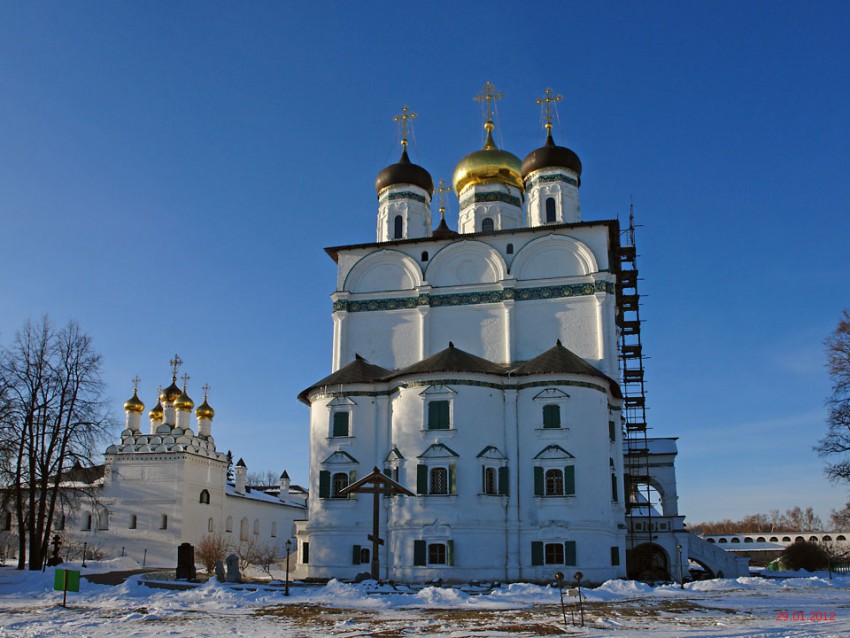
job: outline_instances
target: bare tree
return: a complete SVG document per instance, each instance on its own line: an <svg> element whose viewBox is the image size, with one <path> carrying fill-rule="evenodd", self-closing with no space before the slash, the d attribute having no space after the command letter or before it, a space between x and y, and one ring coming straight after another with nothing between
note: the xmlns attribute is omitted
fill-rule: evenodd
<svg viewBox="0 0 850 638"><path fill-rule="evenodd" d="M231 550L231 544L224 534L220 533L208 534L201 538L196 550L196 558L204 565L207 574L212 574L217 562L224 561L226 557Z"/></svg>
<svg viewBox="0 0 850 638"><path fill-rule="evenodd" d="M834 463L827 463L825 470L830 479L838 481L850 481L850 426L850 312L844 309L842 317L832 335L825 340L827 351L827 366L832 382L832 392L827 401L828 411L826 436L820 440L815 449L821 457L835 459Z"/></svg>
<svg viewBox="0 0 850 638"><path fill-rule="evenodd" d="M846 530L850 529L850 500L841 510L832 510L830 515L831 530Z"/></svg>
<svg viewBox="0 0 850 638"><path fill-rule="evenodd" d="M61 487L64 473L76 464L91 465L93 455L108 426L108 414L102 396L103 385L100 376L101 357L93 351L91 339L72 321L59 330L55 328L46 316L39 321L28 321L17 334L14 343L0 352L0 450L5 456L0 465L3 482L9 486L17 524L18 540L18 568L23 569L28 558L30 569L39 571L47 554L54 518L61 509Z"/></svg>
<svg viewBox="0 0 850 638"><path fill-rule="evenodd" d="M823 525L819 516L815 514L812 507L808 507L804 510L797 505L781 513L777 510L772 510L767 514L756 514L748 515L738 521L733 521L729 519L689 524L689 529L707 535L719 535L723 534L792 531L814 532L823 530Z"/></svg>
<svg viewBox="0 0 850 638"><path fill-rule="evenodd" d="M271 470L267 470L263 472L248 472L246 478L247 484L256 487L275 487L279 485L279 474Z"/></svg>

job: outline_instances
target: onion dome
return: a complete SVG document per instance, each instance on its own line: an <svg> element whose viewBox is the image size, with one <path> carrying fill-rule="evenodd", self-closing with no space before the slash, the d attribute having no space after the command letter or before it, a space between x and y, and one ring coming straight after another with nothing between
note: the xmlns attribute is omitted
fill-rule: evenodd
<svg viewBox="0 0 850 638"><path fill-rule="evenodd" d="M379 195L385 189L391 186L399 184L410 184L421 188L429 193L429 197L434 191L434 186L432 178L426 169L418 165L414 164L410 161L405 147L398 163L393 164L383 169L378 175L375 182L375 188Z"/></svg>
<svg viewBox="0 0 850 638"><path fill-rule="evenodd" d="M213 420L215 413L212 407L208 404L206 394L205 394L203 403L195 410L196 416L199 419L206 419Z"/></svg>
<svg viewBox="0 0 850 638"><path fill-rule="evenodd" d="M499 149L492 138L493 122L488 120L485 124L487 135L484 148L466 155L458 164L453 174L453 185L456 193L460 194L467 185L489 182L502 182L523 189L524 185L519 158L507 151Z"/></svg>
<svg viewBox="0 0 850 638"><path fill-rule="evenodd" d="M174 401L183 393L176 383L176 375L172 379L172 384L160 392L160 401L169 404L174 404Z"/></svg>
<svg viewBox="0 0 850 638"><path fill-rule="evenodd" d="M582 169L581 161L575 152L568 148L556 145L549 130L545 145L530 153L523 161L521 167L522 178L527 178L532 172L545 168L552 168L563 167L575 173L580 180Z"/></svg>
<svg viewBox="0 0 850 638"><path fill-rule="evenodd" d="M150 410L149 415L150 419L155 420L162 420L164 415L163 405L162 407L161 401L158 401L156 405Z"/></svg>
<svg viewBox="0 0 850 638"><path fill-rule="evenodd" d="M143 402L139 399L137 394L137 390L134 390L134 395L124 403L124 410L127 412L140 414L143 413L145 407Z"/></svg>
<svg viewBox="0 0 850 638"><path fill-rule="evenodd" d="M183 411L191 411L194 407L194 403L192 399L188 396L185 385L181 393L174 402L174 406L176 410Z"/></svg>

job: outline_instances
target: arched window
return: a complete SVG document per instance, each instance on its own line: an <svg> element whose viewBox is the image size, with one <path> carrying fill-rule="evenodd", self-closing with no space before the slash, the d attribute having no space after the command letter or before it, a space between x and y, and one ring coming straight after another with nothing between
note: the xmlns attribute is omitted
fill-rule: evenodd
<svg viewBox="0 0 850 638"><path fill-rule="evenodd" d="M429 255L428 251L423 251L421 254L421 261L424 262L428 261L429 259Z"/></svg>
<svg viewBox="0 0 850 638"><path fill-rule="evenodd" d="M229 533L232 532L233 528L233 520L232 516L228 516L226 520L226 522L225 531Z"/></svg>
<svg viewBox="0 0 850 638"><path fill-rule="evenodd" d="M84 517L84 521L82 529L85 530L91 530L92 526L92 515L91 513L87 513Z"/></svg>
<svg viewBox="0 0 850 638"><path fill-rule="evenodd" d="M253 527L253 531L254 535L259 535L260 533L260 523L258 519L254 519Z"/></svg>
<svg viewBox="0 0 850 638"><path fill-rule="evenodd" d="M403 219L401 215L397 215L394 219L394 228L393 239L403 239Z"/></svg>
<svg viewBox="0 0 850 638"><path fill-rule="evenodd" d="M430 494L440 495L444 495L448 494L448 470L444 467L435 467L430 469Z"/></svg>
<svg viewBox="0 0 850 638"><path fill-rule="evenodd" d="M165 513L161 515L160 524L160 529L165 531L168 527L168 517Z"/></svg>
<svg viewBox="0 0 850 638"><path fill-rule="evenodd" d="M506 247L506 253L509 254L513 254L514 252L514 247L512 243L508 243Z"/></svg>
<svg viewBox="0 0 850 638"><path fill-rule="evenodd" d="M272 522L271 529L271 537L276 537L277 535L277 527L276 522Z"/></svg>
<svg viewBox="0 0 850 638"><path fill-rule="evenodd" d="M546 215L546 223L552 223L556 221L556 203L554 198L549 197L545 199Z"/></svg>
<svg viewBox="0 0 850 638"><path fill-rule="evenodd" d="M345 496L339 493L349 485L349 477L347 473L341 472L333 474L332 479L332 489L331 498L345 498Z"/></svg>
<svg viewBox="0 0 850 638"><path fill-rule="evenodd" d="M545 474L545 496L559 496L564 494L563 483L563 472L559 469L548 469Z"/></svg>
<svg viewBox="0 0 850 638"><path fill-rule="evenodd" d="M108 509L102 508L98 511L97 518L97 530L109 530L109 514Z"/></svg>
<svg viewBox="0 0 850 638"><path fill-rule="evenodd" d="M494 232L494 222L492 218L487 217L482 220L482 224L481 228L482 232Z"/></svg>
<svg viewBox="0 0 850 638"><path fill-rule="evenodd" d="M240 540L247 541L249 533L248 530L248 525L249 525L247 517L242 517L240 524Z"/></svg>
<svg viewBox="0 0 850 638"><path fill-rule="evenodd" d="M200 497L199 502L202 504L210 504L210 494L208 490L204 489L200 492Z"/></svg>
<svg viewBox="0 0 850 638"><path fill-rule="evenodd" d="M208 520L208 532L213 534L214 530L214 520L211 516Z"/></svg>
<svg viewBox="0 0 850 638"><path fill-rule="evenodd" d="M497 494L497 478L496 469L493 467L485 467L483 473L483 493L489 495L493 495Z"/></svg>
<svg viewBox="0 0 850 638"><path fill-rule="evenodd" d="M137 515L133 514L130 515L129 524L129 529L137 529Z"/></svg>

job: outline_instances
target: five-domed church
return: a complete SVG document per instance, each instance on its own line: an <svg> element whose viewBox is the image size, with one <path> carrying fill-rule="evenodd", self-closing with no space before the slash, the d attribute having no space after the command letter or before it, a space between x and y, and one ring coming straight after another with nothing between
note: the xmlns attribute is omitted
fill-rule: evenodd
<svg viewBox="0 0 850 638"><path fill-rule="evenodd" d="M592 582L625 576L626 535L615 287L619 226L617 220L581 221L579 197L582 165L575 152L554 142L548 116L545 143L521 159L493 143L492 103L498 95L488 82L480 98L486 104L485 145L458 162L452 184L459 203L457 230L449 229L442 204L439 224L434 229L430 210L435 187L429 172L411 162L406 151L407 110L402 112L402 154L399 162L381 170L376 181L378 204L376 242L326 248L339 267L333 302L333 373L306 388L298 397L310 407L311 446L308 520L299 524L299 573L312 577L351 577L369 569L373 518L371 498L349 494L344 488L378 468L416 495L384 498L379 512L381 577L411 581L439 579L545 580L557 566L580 569ZM542 102L548 111L555 99L548 90Z"/></svg>

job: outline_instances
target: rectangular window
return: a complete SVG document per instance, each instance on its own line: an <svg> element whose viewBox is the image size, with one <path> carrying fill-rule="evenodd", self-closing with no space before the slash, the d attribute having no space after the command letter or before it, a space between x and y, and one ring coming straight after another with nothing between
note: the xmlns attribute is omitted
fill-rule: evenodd
<svg viewBox="0 0 850 638"><path fill-rule="evenodd" d="M620 558L619 547L614 546L610 548L611 558L611 566L620 566Z"/></svg>
<svg viewBox="0 0 850 638"><path fill-rule="evenodd" d="M83 530L91 530L92 526L92 514L88 513L84 515L84 523L82 529Z"/></svg>
<svg viewBox="0 0 850 638"><path fill-rule="evenodd" d="M448 399L439 401L432 401L428 403L428 424L427 428L430 430L444 430L450 428L450 407Z"/></svg>
<svg viewBox="0 0 850 638"><path fill-rule="evenodd" d="M612 473L611 478L612 501L617 502L618 500L617 475L613 474Z"/></svg>
<svg viewBox="0 0 850 638"><path fill-rule="evenodd" d="M615 421L609 421L609 438L611 442L615 442L616 440L616 426Z"/></svg>
<svg viewBox="0 0 850 638"><path fill-rule="evenodd" d="M447 564L446 549L446 545L442 543L432 543L428 545L428 564L433 565L443 565Z"/></svg>
<svg viewBox="0 0 850 638"><path fill-rule="evenodd" d="M560 412L560 405L545 405L543 408L543 427L547 429L556 429L561 427Z"/></svg>
<svg viewBox="0 0 850 638"><path fill-rule="evenodd" d="M302 564L309 564L309 542L302 542Z"/></svg>
<svg viewBox="0 0 850 638"><path fill-rule="evenodd" d="M136 529L137 527L137 517L134 513L130 515L129 525L129 529Z"/></svg>
<svg viewBox="0 0 850 638"><path fill-rule="evenodd" d="M332 437L348 437L350 433L349 427L350 423L350 412L336 412L333 416L333 422Z"/></svg>
<svg viewBox="0 0 850 638"><path fill-rule="evenodd" d="M545 552L544 556L546 565L564 565L564 545L560 543L547 543L545 546Z"/></svg>
<svg viewBox="0 0 850 638"><path fill-rule="evenodd" d="M483 481L482 490L483 494L488 495L497 495L497 479L496 468L490 467L484 467L482 481Z"/></svg>

